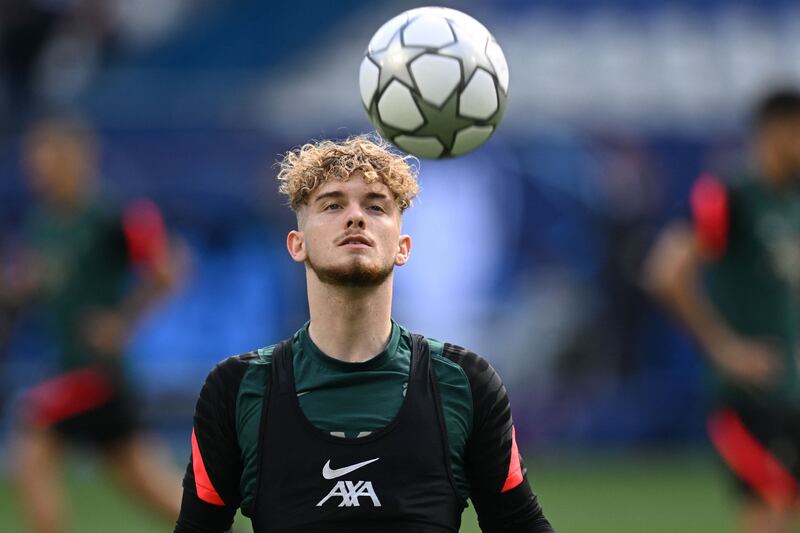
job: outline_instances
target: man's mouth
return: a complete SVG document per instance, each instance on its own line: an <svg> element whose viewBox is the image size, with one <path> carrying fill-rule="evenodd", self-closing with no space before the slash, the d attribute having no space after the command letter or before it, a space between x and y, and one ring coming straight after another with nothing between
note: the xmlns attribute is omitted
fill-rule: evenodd
<svg viewBox="0 0 800 533"><path fill-rule="evenodd" d="M372 246L370 242L366 237L359 235L352 235L345 238L340 242L339 246L367 247L371 247Z"/></svg>

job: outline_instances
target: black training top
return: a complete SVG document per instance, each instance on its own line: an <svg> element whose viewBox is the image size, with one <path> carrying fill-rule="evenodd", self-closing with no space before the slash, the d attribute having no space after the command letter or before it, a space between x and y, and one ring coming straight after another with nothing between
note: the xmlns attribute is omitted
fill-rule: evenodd
<svg viewBox="0 0 800 533"><path fill-rule="evenodd" d="M293 526L289 522L265 523L272 504L284 488L317 482L306 503L301 497L296 505L307 505L309 518L322 508L354 511L375 510L377 502L386 513L395 488L385 484L387 468L398 477L397 463L382 458L369 464L369 460L387 456L407 432L418 430L417 437L426 457L418 457L419 447L407 453L426 465L436 453L441 469L430 468L431 501L440 509L420 521L438 521L443 531L456 526L447 516L459 515L468 496L475 505L483 532L553 532L527 482L526 472L516 446L508 399L500 378L485 360L463 348L428 339L424 343L428 350L412 350L413 336L395 323L387 349L365 363L345 363L326 356L311 341L305 326L291 340L292 402L284 394L278 407L273 393L276 371L276 345L222 361L209 375L197 405L192 438L193 451L184 482L184 498L176 533L221 533L229 528L238 507L255 522L257 533ZM415 386L414 374L424 356L428 381ZM328 447L292 432L314 428ZM303 470L301 482L288 471L281 466ZM425 421L420 413L407 414L422 405L428 404ZM309 524L294 523L298 531L312 531ZM408 515L422 517L424 505ZM384 512L376 520L397 520ZM350 449L364 449L359 454L341 453Z"/></svg>

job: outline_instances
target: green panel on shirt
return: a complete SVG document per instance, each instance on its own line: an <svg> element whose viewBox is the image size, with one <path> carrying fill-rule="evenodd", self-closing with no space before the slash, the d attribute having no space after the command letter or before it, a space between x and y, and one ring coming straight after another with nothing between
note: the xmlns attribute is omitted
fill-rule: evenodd
<svg viewBox="0 0 800 533"><path fill-rule="evenodd" d="M740 334L770 342L784 358L785 370L777 387L758 401L781 404L800 404L800 386L795 358L800 322L800 271L797 258L800 247L800 192L793 190L779 193L767 188L759 178L750 178L728 185L731 212L728 245L725 255L717 262L710 265L705 273L705 280L715 306L728 323ZM744 392L735 384L723 380L720 384L720 394L724 402L751 404L753 399L752 395Z"/></svg>
<svg viewBox="0 0 800 533"><path fill-rule="evenodd" d="M470 490L470 486L464 470L464 454L467 440L472 431L473 415L473 408L472 395L468 379L462 368L457 364L439 355L435 355L432 359L432 364L437 380L447 432L450 457L454 479L459 492L463 498L467 500Z"/></svg>
<svg viewBox="0 0 800 533"><path fill-rule="evenodd" d="M323 431L353 438L366 435L387 425L394 417L402 403L409 371L411 339L409 335L401 335L401 328L393 324L389 341L383 351L366 362L350 363L331 358L320 351L310 338L307 328L301 329L293 340L295 384L300 406L312 424Z"/></svg>
<svg viewBox="0 0 800 533"><path fill-rule="evenodd" d="M308 325L297 332L292 339L293 363L296 390L302 411L313 425L323 431L350 438L364 436L385 426L396 416L402 404L409 374L412 339L409 331L393 322L392 333L385 349L370 360L362 363L347 363L327 356L316 347L308 334ZM441 356L441 342L430 340L432 363L441 399L448 439L453 475L460 494L466 499L470 490L464 470L464 456L467 439L472 429L473 411L470 384L463 370L455 363ZM257 467L258 428L260 421L260 407L269 371L269 363L274 346L259 350L260 358L248 369L241 384L237 401L237 428L244 467L241 485L243 499L242 508L247 515L254 495Z"/></svg>
<svg viewBox="0 0 800 533"><path fill-rule="evenodd" d="M41 269L42 286L39 299L60 349L60 365L64 370L107 359L91 352L81 335L82 321L89 310L113 308L121 303L124 297L129 273L128 257L119 214L106 206L98 199L71 213L59 213L43 209L36 211L26 224L27 245L33 253Z"/></svg>
<svg viewBox="0 0 800 533"><path fill-rule="evenodd" d="M259 430L262 402L269 374L271 356L275 345L258 350L259 358L251 362L241 381L236 402L236 432L238 439L243 467L243 471L240 483L240 488L242 499L241 507L245 515L250 516L249 510L256 492Z"/></svg>

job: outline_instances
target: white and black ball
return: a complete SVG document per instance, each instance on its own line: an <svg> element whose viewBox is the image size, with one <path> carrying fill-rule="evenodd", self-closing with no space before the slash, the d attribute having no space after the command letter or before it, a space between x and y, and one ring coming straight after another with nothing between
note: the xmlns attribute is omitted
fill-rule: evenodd
<svg viewBox="0 0 800 533"><path fill-rule="evenodd" d="M463 155L483 144L494 132L504 114L508 92L509 72L502 50L492 35L479 21L457 10L438 7L424 7L407 11L389 20L372 37L360 67L359 83L362 102L371 121L381 135L406 152L425 158L443 158Z"/></svg>

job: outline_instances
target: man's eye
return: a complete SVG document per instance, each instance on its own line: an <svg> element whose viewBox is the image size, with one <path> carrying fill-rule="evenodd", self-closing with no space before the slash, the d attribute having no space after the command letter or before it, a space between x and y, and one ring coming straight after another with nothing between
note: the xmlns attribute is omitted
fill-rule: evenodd
<svg viewBox="0 0 800 533"><path fill-rule="evenodd" d="M340 208L340 205L336 203L333 203L326 205L324 209L327 210L334 210Z"/></svg>
<svg viewBox="0 0 800 533"><path fill-rule="evenodd" d="M385 209L380 205L374 205L370 206L370 209L375 210L381 212L385 212Z"/></svg>

